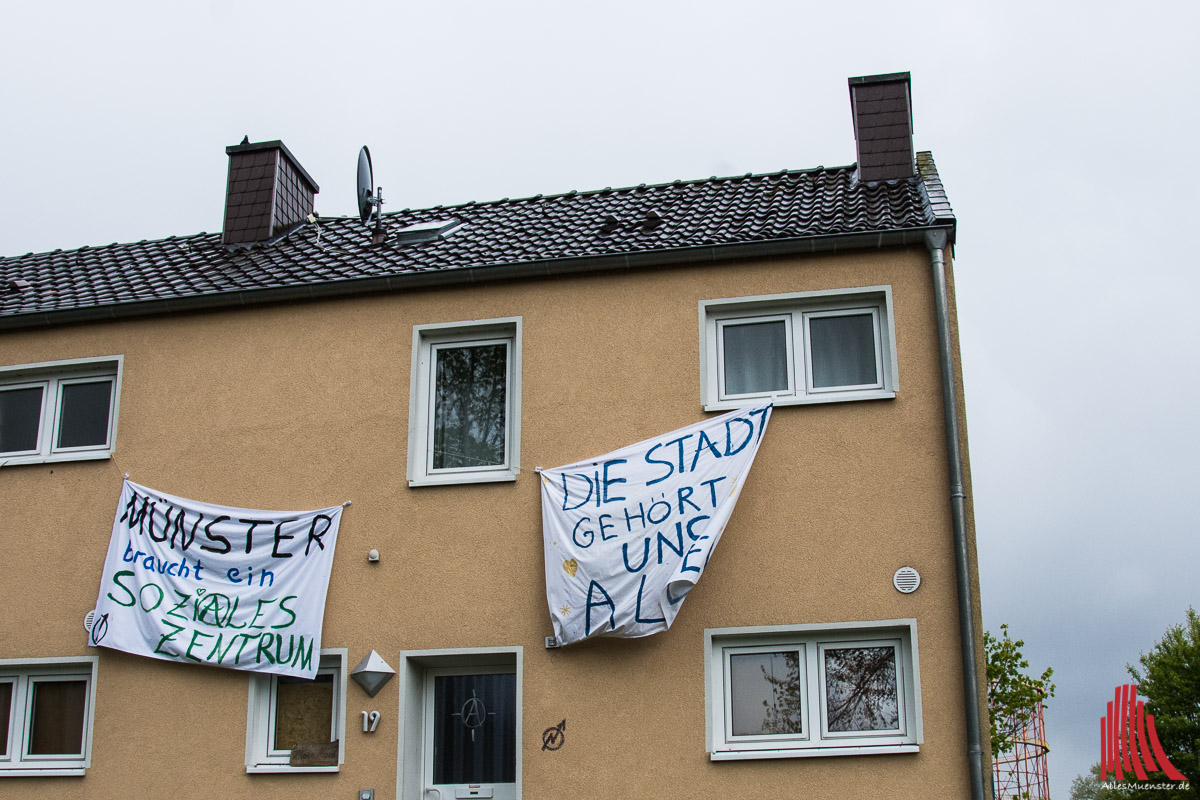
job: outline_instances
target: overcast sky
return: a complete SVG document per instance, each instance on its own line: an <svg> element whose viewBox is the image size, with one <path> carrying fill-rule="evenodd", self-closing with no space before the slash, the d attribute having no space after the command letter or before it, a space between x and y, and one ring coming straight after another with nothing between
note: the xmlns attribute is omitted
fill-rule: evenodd
<svg viewBox="0 0 1200 800"><path fill-rule="evenodd" d="M1197 138L1200 3L975 3L625 2L284 3L282 2L8 3L0 17L0 256L220 230L227 163L225 145L282 138L321 187L316 209L325 216L354 213L354 168L359 146L369 144L388 210L854 162L846 77L906 70L912 73L916 146L932 151L960 224L956 268L985 625L1011 624L1034 667L1054 666L1059 691L1048 713L1052 794L1065 800L1071 779L1099 759L1098 722L1125 668L1200 602L1197 468L1200 434L1194 405L1200 386L1192 332L1200 281L1194 234L1200 211L1187 149Z"/></svg>

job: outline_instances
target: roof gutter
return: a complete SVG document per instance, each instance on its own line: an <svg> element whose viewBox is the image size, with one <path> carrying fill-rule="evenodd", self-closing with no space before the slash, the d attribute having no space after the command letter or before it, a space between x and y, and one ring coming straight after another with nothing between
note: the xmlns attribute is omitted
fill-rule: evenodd
<svg viewBox="0 0 1200 800"><path fill-rule="evenodd" d="M256 305L343 297L366 294L604 271L727 261L741 259L812 254L923 244L928 233L940 230L944 239L954 231L952 224L879 232L814 236L736 244L678 248L667 250L518 262L474 267L430 269L375 277L342 279L318 283L258 289L215 292L176 298L142 300L55 311L19 313L0 317L0 331L122 319L152 315L239 308Z"/></svg>
<svg viewBox="0 0 1200 800"><path fill-rule="evenodd" d="M957 583L957 599L962 656L967 732L967 754L972 800L985 800L981 718L979 704L979 689L974 608L965 512L965 490L958 410L958 401L948 303L948 289L944 255L947 239L946 230L930 230L927 234L935 292L935 310L938 335L950 485L950 498Z"/></svg>

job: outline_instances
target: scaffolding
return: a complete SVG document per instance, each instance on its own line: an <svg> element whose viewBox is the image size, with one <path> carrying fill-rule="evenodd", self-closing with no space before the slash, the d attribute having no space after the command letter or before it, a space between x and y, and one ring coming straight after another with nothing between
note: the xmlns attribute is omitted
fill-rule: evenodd
<svg viewBox="0 0 1200 800"><path fill-rule="evenodd" d="M1047 757L1049 750L1045 735L1044 704L1039 700L1030 713L1016 714L1003 722L1002 726L1012 732L1012 746L1006 751L993 754L993 787L996 800L1049 800Z"/></svg>

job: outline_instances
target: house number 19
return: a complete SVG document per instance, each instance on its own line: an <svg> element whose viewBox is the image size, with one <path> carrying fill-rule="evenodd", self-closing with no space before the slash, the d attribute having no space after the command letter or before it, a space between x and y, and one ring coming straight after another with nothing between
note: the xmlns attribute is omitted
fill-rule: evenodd
<svg viewBox="0 0 1200 800"><path fill-rule="evenodd" d="M365 711L362 712L362 729L364 733L374 733L379 723L381 715L379 711L373 710L369 712Z"/></svg>

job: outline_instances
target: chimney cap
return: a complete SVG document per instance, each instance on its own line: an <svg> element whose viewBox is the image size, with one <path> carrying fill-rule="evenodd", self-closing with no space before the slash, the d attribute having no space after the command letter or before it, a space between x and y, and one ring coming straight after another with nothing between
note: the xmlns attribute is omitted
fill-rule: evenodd
<svg viewBox="0 0 1200 800"><path fill-rule="evenodd" d="M896 82L900 81L911 82L911 73L907 71L903 72L851 77L848 80L848 84L852 86L877 83Z"/></svg>
<svg viewBox="0 0 1200 800"><path fill-rule="evenodd" d="M319 187L313 178L303 167L297 159L281 140L249 143L246 136L240 144L225 147L226 155L240 154L259 151L279 149L285 155L296 169L312 187L314 193L319 193Z"/></svg>

